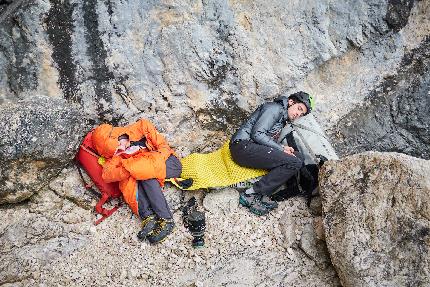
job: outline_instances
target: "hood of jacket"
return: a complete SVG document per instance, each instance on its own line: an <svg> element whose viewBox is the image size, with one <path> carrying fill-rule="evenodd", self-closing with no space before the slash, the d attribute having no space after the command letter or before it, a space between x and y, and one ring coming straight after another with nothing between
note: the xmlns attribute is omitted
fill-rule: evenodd
<svg viewBox="0 0 430 287"><path fill-rule="evenodd" d="M286 96L279 96L279 97L274 99L274 102L280 103L283 107L284 112L283 113L284 120L288 121L288 97Z"/></svg>

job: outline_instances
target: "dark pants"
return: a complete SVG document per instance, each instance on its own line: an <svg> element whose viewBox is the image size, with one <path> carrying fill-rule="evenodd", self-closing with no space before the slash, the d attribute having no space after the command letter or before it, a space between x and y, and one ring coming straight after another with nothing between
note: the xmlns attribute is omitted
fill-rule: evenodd
<svg viewBox="0 0 430 287"><path fill-rule="evenodd" d="M285 152L249 141L238 141L240 142L230 144L230 151L234 161L241 166L269 170L269 173L264 176L257 182L253 186L254 191L263 195L267 195L269 196L275 192L277 188L284 184L287 180L296 175L304 163L301 153L295 152L295 156L287 154Z"/></svg>
<svg viewBox="0 0 430 287"><path fill-rule="evenodd" d="M139 216L143 218L150 215L155 213L159 218L165 218L169 219L172 218L172 214L165 198L158 180L154 179L149 179L147 180L138 181L138 191L137 196L138 208ZM166 178L172 178L180 176L182 170L182 166L180 161L175 156L171 155L166 161Z"/></svg>

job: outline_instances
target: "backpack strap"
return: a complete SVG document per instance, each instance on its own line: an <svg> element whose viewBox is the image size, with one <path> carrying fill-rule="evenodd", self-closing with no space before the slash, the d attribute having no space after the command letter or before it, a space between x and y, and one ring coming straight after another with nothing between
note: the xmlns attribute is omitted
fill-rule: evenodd
<svg viewBox="0 0 430 287"><path fill-rule="evenodd" d="M100 219L96 220L94 224L97 225L103 221L108 217L112 215L121 205L121 202L119 203L111 209L110 209L103 208L103 205L110 199L110 195L106 194L103 194L101 198L98 202L95 207L96 212L102 215L102 216Z"/></svg>
<svg viewBox="0 0 430 287"><path fill-rule="evenodd" d="M83 182L85 189L90 191L93 196L98 199L100 199L102 195L93 188L94 184L86 182L82 172L82 167L78 161L76 160L75 159L75 163L79 174L82 182Z"/></svg>
<svg viewBox="0 0 430 287"><path fill-rule="evenodd" d="M87 152L97 158L101 157L100 156L94 152L94 151L87 147L83 145L80 146L80 147Z"/></svg>
<svg viewBox="0 0 430 287"><path fill-rule="evenodd" d="M78 172L86 190L89 190L93 196L99 200L96 205L95 208L96 213L103 215L100 219L96 220L94 224L97 225L113 214L120 206L121 208L121 202L120 202L115 206L111 209L107 209L102 206L112 197L108 194L102 194L96 191L93 187L94 186L92 183L88 183L86 182L82 173L81 167L78 161L75 161L77 166Z"/></svg>

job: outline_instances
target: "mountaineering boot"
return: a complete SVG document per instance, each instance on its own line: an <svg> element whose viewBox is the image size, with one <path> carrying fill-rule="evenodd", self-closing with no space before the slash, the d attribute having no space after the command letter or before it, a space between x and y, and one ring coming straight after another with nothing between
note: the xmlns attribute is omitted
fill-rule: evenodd
<svg viewBox="0 0 430 287"><path fill-rule="evenodd" d="M142 229L138 232L137 236L140 240L144 240L148 235L152 233L156 225L156 221L154 217L154 215L149 215L144 218L142 222Z"/></svg>
<svg viewBox="0 0 430 287"><path fill-rule="evenodd" d="M245 207L250 207L254 200L256 200L257 197L259 197L259 195L255 193L251 194L246 194L245 192L241 192L240 194L239 201L240 204Z"/></svg>
<svg viewBox="0 0 430 287"><path fill-rule="evenodd" d="M270 209L267 208L265 204L261 201L261 198L255 198L255 199L251 205L249 206L249 210L253 213L260 216L264 215L268 213L269 213Z"/></svg>
<svg viewBox="0 0 430 287"><path fill-rule="evenodd" d="M244 192L240 193L239 202L242 206L249 208L249 210L253 213L257 215L263 215L267 214L270 210L261 202L261 195L256 193L251 194L247 194Z"/></svg>
<svg viewBox="0 0 430 287"><path fill-rule="evenodd" d="M261 201L263 205L265 205L266 208L270 210L276 209L278 207L278 203L270 198L269 196L265 195L261 197Z"/></svg>
<svg viewBox="0 0 430 287"><path fill-rule="evenodd" d="M173 219L169 219L161 218L157 220L157 224L155 228L151 234L147 237L150 243L155 243L162 242L173 230L175 225Z"/></svg>

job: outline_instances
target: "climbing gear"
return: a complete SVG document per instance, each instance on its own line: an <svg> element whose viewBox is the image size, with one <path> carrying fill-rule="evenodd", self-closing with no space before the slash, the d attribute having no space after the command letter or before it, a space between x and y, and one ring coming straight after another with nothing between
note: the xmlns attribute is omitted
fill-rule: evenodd
<svg viewBox="0 0 430 287"><path fill-rule="evenodd" d="M142 229L138 232L137 236L140 240L144 240L146 237L152 233L156 225L156 221L154 215L149 215L144 218L142 222Z"/></svg>
<svg viewBox="0 0 430 287"><path fill-rule="evenodd" d="M270 210L271 209L267 208L265 204L261 202L261 195L257 194L252 194L248 195L243 192L240 195L239 199L239 203L243 206L248 208L251 212L259 216L267 214Z"/></svg>
<svg viewBox="0 0 430 287"><path fill-rule="evenodd" d="M99 165L103 166L105 164L106 160L104 157L100 156L97 161Z"/></svg>
<svg viewBox="0 0 430 287"><path fill-rule="evenodd" d="M173 231L175 224L173 220L174 219L171 219L159 218L156 223L156 225L151 234L148 235L147 238L151 244L158 243L164 241L169 234Z"/></svg>
<svg viewBox="0 0 430 287"><path fill-rule="evenodd" d="M302 91L301 91L290 95L288 98L294 99L302 103L306 106L307 110L308 111L304 114L306 115L310 113L312 111L314 104L313 98L307 93Z"/></svg>
<svg viewBox="0 0 430 287"><path fill-rule="evenodd" d="M242 206L246 207L250 207L250 206L254 200L254 198L258 195L256 194L249 194L249 195L244 192L241 192L239 198L239 202Z"/></svg>
<svg viewBox="0 0 430 287"><path fill-rule="evenodd" d="M304 155L305 165L312 164L318 164L321 158L335 160L339 159L329 139L325 134L322 128L313 115L309 115L298 119L293 122L286 125L281 132L278 142L283 145L288 144L289 138L292 138L296 146L293 145L294 148Z"/></svg>
<svg viewBox="0 0 430 287"><path fill-rule="evenodd" d="M193 248L199 248L204 247L205 242L204 241L204 233L206 228L205 221L205 213L197 209L198 207L195 197L191 197L188 201L186 205L182 209L182 217L184 226L187 228L193 237L192 244Z"/></svg>
<svg viewBox="0 0 430 287"><path fill-rule="evenodd" d="M261 200L257 199L250 205L249 210L253 213L259 216L266 215L268 212L269 214L270 209L267 208L266 205L261 202Z"/></svg>
<svg viewBox="0 0 430 287"><path fill-rule="evenodd" d="M277 208L278 207L278 203L275 201L270 199L270 197L266 195L265 195L260 198L261 202L267 209L272 210Z"/></svg>
<svg viewBox="0 0 430 287"><path fill-rule="evenodd" d="M110 183L106 183L102 178L102 171L103 169L100 163L105 161L96 152L92 143L92 135L93 131L90 131L85 137L75 158L75 160L78 171L86 189L99 198L100 198L95 207L95 212L102 215L102 217L95 221L95 225L97 225L111 215L121 206L121 202L119 203L111 209L102 208L104 204L113 198L121 198L122 194L118 186L118 182ZM93 184L86 182L81 171L82 167L93 182ZM98 191L94 190L94 185L97 187Z"/></svg>
<svg viewBox="0 0 430 287"><path fill-rule="evenodd" d="M310 103L311 111L315 109L315 101L314 96L313 98L310 94L309 97Z"/></svg>
<svg viewBox="0 0 430 287"><path fill-rule="evenodd" d="M234 162L231 156L229 148L229 141L227 141L221 148L211 153L203 154L193 153L181 159L183 169L182 170L181 177L187 179L193 179L193 184L188 188L184 188L184 190L193 190L209 188L224 187L231 185L261 176L267 173L267 170L247 168L240 166Z"/></svg>

